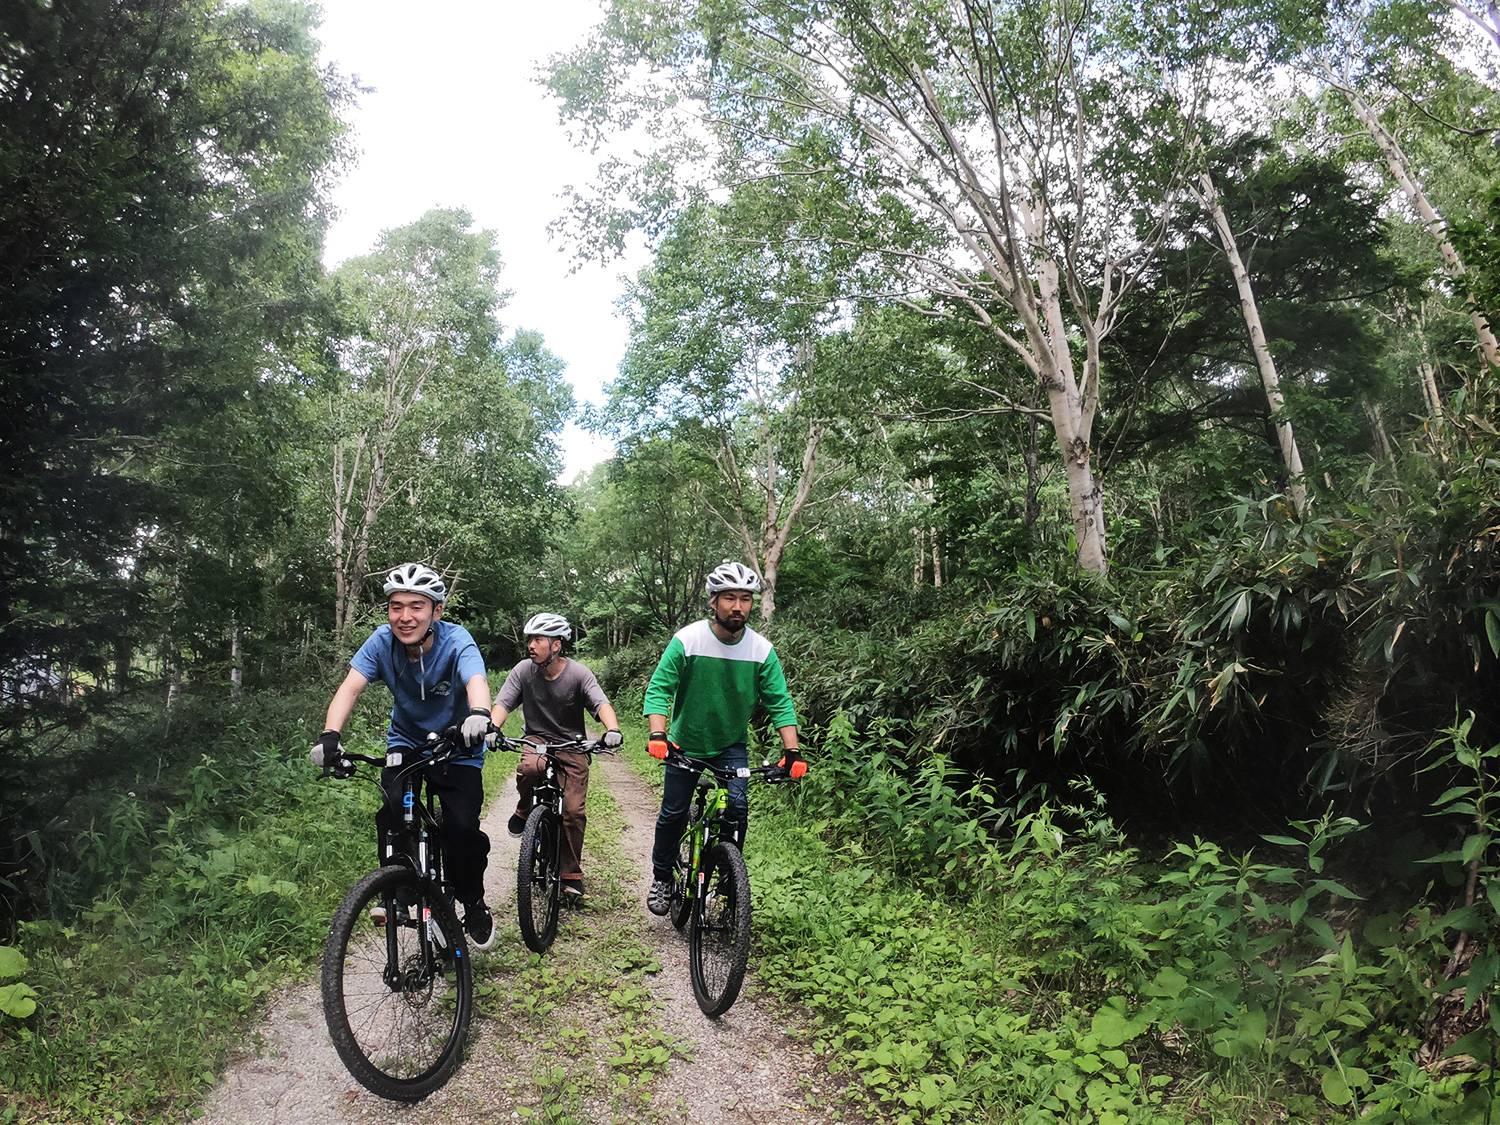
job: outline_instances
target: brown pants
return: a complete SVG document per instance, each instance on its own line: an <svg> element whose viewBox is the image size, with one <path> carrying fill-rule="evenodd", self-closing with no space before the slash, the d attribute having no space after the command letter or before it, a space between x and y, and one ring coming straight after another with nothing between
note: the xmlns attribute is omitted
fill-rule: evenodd
<svg viewBox="0 0 1500 1125"><path fill-rule="evenodd" d="M560 874L563 879L581 879L581 851L587 819L585 804L589 778L589 758L585 754L563 752L554 755L554 769L563 793L563 837ZM545 758L528 750L523 750L516 776L520 810L529 810L533 800L533 786L544 777Z"/></svg>

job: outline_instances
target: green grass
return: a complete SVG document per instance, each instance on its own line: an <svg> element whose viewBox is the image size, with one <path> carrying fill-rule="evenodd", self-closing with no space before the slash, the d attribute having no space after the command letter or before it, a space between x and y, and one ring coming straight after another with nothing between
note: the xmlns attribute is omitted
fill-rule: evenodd
<svg viewBox="0 0 1500 1125"><path fill-rule="evenodd" d="M11 1100L9 1121L80 1121L153 1120L208 1090L225 1054L267 993L284 977L304 970L318 954L331 912L357 872L373 861L373 787L319 780L301 744L266 748L226 744L221 759L205 755L189 772L177 802L160 821L119 817L116 823L140 826L123 837L141 849L141 876L122 880L70 919L23 922L17 945L29 960L25 980L37 991L38 1011L26 1020L0 1020L0 1081ZM122 835L100 832L96 847L109 853ZM120 807L130 810L131 794L123 794Z"/></svg>
<svg viewBox="0 0 1500 1125"><path fill-rule="evenodd" d="M914 778L896 770L879 739L860 738L846 726L828 731L804 783L753 791L749 850L761 980L813 1014L812 1042L834 1072L854 1077L854 1101L868 1100L898 1123L975 1121L1004 1125L1176 1125L1187 1122L1492 1121L1487 1067L1499 1018L1471 1002L1492 983L1483 953L1465 975L1444 986L1440 967L1460 919L1421 905L1352 912L1355 895L1328 871L1327 858L1342 837L1359 840L1359 826L1341 817L1295 823L1256 854L1233 855L1207 840L1178 844L1149 861L1088 809L1069 809L1070 834L1046 809L1021 817L1006 838L980 831L970 810L985 804L952 790L952 772L935 756ZM1480 1063L1446 1073L1416 1061L1434 1010L1466 1021L1460 1046ZM1453 754L1475 762L1500 753L1469 748L1457 732ZM1447 794L1460 804L1484 785Z"/></svg>

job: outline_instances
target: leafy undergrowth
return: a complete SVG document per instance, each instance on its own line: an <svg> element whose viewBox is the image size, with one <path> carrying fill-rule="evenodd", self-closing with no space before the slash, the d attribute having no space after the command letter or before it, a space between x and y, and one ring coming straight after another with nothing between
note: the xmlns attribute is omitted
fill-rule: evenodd
<svg viewBox="0 0 1500 1125"><path fill-rule="evenodd" d="M1123 842L1106 821L1075 807L1066 820L1090 829L1069 836L1046 808L1020 818L1003 840L988 835L970 810L983 802L955 790L940 758L915 779L896 774L878 745L836 721L825 734L810 777L793 792L757 794L750 854L762 980L817 1013L816 1045L859 1076L869 1098L897 1121L1173 1125L1180 1122L1483 1121L1490 1112L1489 1080L1494 1034L1484 995L1496 973L1495 908L1489 897L1488 771L1500 752L1470 749L1459 726L1441 755L1473 769L1476 784L1450 791L1435 814L1480 820L1466 844L1428 861L1459 879L1458 866L1480 857L1477 903L1449 915L1420 903L1393 910L1366 903L1352 911L1354 891L1329 876L1326 856L1360 827L1342 818L1297 824L1257 854L1233 855L1209 841L1183 842L1150 860ZM1444 1062L1423 1036L1437 1010L1449 1011L1469 1033ZM1469 973L1443 982L1442 955L1462 927L1476 934Z"/></svg>
<svg viewBox="0 0 1500 1125"><path fill-rule="evenodd" d="M24 959L21 975L37 1007L24 1018L0 1018L0 1082L9 1100L0 1117L8 1122L149 1120L201 1095L213 1082L225 1051L264 996L287 974L303 968L317 955L332 909L373 852L373 791L369 786L324 784L307 762L305 743L259 745L245 737L226 737L214 753L201 755L159 809L142 805L133 792L121 793L80 838L79 849L104 889L66 921L42 920L21 923L16 948Z"/></svg>

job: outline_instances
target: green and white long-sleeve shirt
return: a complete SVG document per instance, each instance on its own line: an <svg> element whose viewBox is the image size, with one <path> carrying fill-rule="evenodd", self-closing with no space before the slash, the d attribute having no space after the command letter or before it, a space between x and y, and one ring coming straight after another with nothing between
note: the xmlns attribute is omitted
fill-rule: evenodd
<svg viewBox="0 0 1500 1125"><path fill-rule="evenodd" d="M721 641L706 618L682 628L670 641L645 691L643 714L671 715L669 738L691 756L709 756L746 741L751 714L757 701L765 703L777 728L796 724L795 708L772 643L747 626L734 645Z"/></svg>

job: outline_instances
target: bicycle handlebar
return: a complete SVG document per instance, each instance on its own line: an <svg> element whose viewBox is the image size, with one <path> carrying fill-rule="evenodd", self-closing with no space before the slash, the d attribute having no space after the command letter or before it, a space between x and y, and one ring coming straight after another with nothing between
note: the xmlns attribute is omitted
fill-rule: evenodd
<svg viewBox="0 0 1500 1125"><path fill-rule="evenodd" d="M498 733L497 747L518 751L530 749L534 753L543 754L553 752L614 755L619 753L619 748L606 748L601 740L577 739L564 742L545 743L533 741L531 737L510 738L502 733Z"/></svg>
<svg viewBox="0 0 1500 1125"><path fill-rule="evenodd" d="M721 780L726 781L736 778L758 778L772 785L792 780L785 767L774 765L765 760L760 767L722 767L715 764L696 760L678 750L670 753L664 761L665 765L694 773L709 772Z"/></svg>
<svg viewBox="0 0 1500 1125"><path fill-rule="evenodd" d="M464 747L456 725L440 733L429 734L427 744L415 750L409 761L405 750L390 750L383 756L368 755L341 749L339 759L352 774L354 763L359 762L383 768L424 765L445 761L461 751L475 749ZM543 754L555 752L587 754L619 754L619 748L607 748L598 740L579 739L560 743L538 743L527 737L510 738L491 724L489 731L497 736L495 748L519 752L525 748ZM327 768L321 744L315 744L310 753L311 764L320 768Z"/></svg>
<svg viewBox="0 0 1500 1125"><path fill-rule="evenodd" d="M339 763L346 765L352 774L354 763L359 762L383 768L423 765L445 761L469 749L463 745L458 726L453 726L441 733L430 733L426 745L412 750L410 760L405 749L388 750L384 756L373 756L342 749L339 753ZM309 754L312 764L321 768L328 768L321 744L315 744Z"/></svg>

